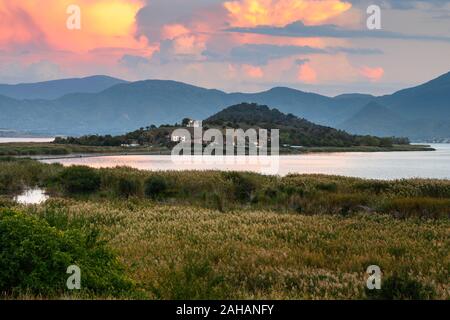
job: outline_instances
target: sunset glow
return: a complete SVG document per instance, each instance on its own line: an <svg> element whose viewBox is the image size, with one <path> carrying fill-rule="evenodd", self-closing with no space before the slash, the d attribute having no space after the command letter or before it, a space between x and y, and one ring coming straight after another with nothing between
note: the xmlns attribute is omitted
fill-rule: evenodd
<svg viewBox="0 0 450 320"><path fill-rule="evenodd" d="M98 74L105 74L132 81L153 78L172 79L225 90L262 90L278 85L300 88L312 86L323 93L336 94L342 92L364 90L392 90L412 81L426 80L438 74L450 52L449 41L428 41L411 52L410 41L414 41L414 30L403 38L406 28L395 28L401 19L388 18L404 11L383 9L386 29L379 33L366 29L367 5L348 0L183 0L179 2L168 0L20 0L0 0L0 73L3 83L29 82ZM420 34L433 36L427 25L439 25L444 35L446 19L433 19L433 10L427 15L411 7L409 12L416 12L418 25L424 21ZM71 15L67 10L70 5L79 6L81 29L69 29L66 24ZM410 64L426 55L431 66L427 68ZM392 39L382 37L391 32L398 38L396 45L391 47ZM395 67L409 72L392 72L392 61L396 61ZM389 86L379 84L388 82ZM297 26L303 30L296 31Z"/></svg>
<svg viewBox="0 0 450 320"><path fill-rule="evenodd" d="M376 81L380 81L384 74L384 69L380 67L371 68L369 67L362 67L360 71L362 75L371 81L378 82Z"/></svg>
<svg viewBox="0 0 450 320"><path fill-rule="evenodd" d="M21 1L0 0L0 13L2 17L0 21L0 42L2 46L12 46L20 44L34 43L57 50L66 50L78 52L82 52L102 47L115 47L142 48L144 39L137 40L135 36L136 28L135 17L140 8L145 4L139 0L106 0L96 1L82 0L76 1L80 8L82 25L81 30L70 30L66 28L66 21L69 16L65 11L74 2L69 0L49 0L43 5L42 1L35 0Z"/></svg>
<svg viewBox="0 0 450 320"><path fill-rule="evenodd" d="M302 21L308 24L317 24L336 16L350 9L352 4L338 0L327 0L323 1L307 0L242 0L240 1L230 1L224 3L224 7L228 10L232 25L241 27L263 25L271 25L282 26L297 21Z"/></svg>
<svg viewBox="0 0 450 320"><path fill-rule="evenodd" d="M298 78L301 81L305 83L312 84L316 83L317 81L317 74L315 70L308 64L306 64L299 67Z"/></svg>

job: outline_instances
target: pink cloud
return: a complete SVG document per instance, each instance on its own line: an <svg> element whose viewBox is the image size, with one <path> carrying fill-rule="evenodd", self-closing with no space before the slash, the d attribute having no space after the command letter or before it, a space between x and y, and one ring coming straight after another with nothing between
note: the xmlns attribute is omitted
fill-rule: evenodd
<svg viewBox="0 0 450 320"><path fill-rule="evenodd" d="M262 78L264 75L264 73L261 67L258 67L250 65L243 65L242 67L246 75L250 77L251 78Z"/></svg>
<svg viewBox="0 0 450 320"><path fill-rule="evenodd" d="M373 82L377 82L381 80L381 79L384 75L385 72L383 68L381 67L375 67L373 68L365 66L360 69L360 74L364 77Z"/></svg>
<svg viewBox="0 0 450 320"><path fill-rule="evenodd" d="M305 83L312 84L317 83L317 73L315 69L308 63L304 64L299 67L298 76L298 80L299 80Z"/></svg>

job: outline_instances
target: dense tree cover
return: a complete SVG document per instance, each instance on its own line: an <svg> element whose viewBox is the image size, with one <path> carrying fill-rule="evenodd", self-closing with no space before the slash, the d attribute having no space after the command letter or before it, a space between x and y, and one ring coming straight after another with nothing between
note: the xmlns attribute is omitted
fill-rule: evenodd
<svg viewBox="0 0 450 320"><path fill-rule="evenodd" d="M172 125L163 125L158 128L154 125L150 125L145 128L139 128L138 130L117 136L107 135L103 136L99 135L90 135L78 137L69 137L65 138L57 137L54 142L58 144L72 144L92 146L116 146L136 144L141 145L157 145L164 144L170 141L170 135L174 128Z"/></svg>
<svg viewBox="0 0 450 320"><path fill-rule="evenodd" d="M382 138L371 136L366 136L352 135L344 131L325 126L317 125L304 119L296 117L292 114L285 114L276 109L271 109L267 106L247 103L243 103L228 108L207 119L204 123L211 126L216 126L236 128L249 128L280 129L280 143L290 145L310 147L316 146L323 147L327 146L334 147L369 146L386 147L390 147L394 144L409 144L409 140L405 138L386 137Z"/></svg>

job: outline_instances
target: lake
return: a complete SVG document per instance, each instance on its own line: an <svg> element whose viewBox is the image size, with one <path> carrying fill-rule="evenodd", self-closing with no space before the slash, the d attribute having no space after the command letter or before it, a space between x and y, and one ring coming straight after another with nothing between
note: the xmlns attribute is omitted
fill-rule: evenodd
<svg viewBox="0 0 450 320"><path fill-rule="evenodd" d="M325 174L387 180L409 178L427 178L450 179L450 144L431 144L438 151L432 152L388 152L366 153L359 152L353 153L321 153L301 155L288 155L279 157L279 168L275 173L283 176L290 173L309 174ZM60 163L66 166L73 165L85 165L96 168L127 166L143 170L150 170L154 171L163 170L228 170L261 172L261 165L248 163L238 164L212 163L193 163L173 162L170 156L140 155L127 155L125 156L109 156L78 158L42 160L46 163Z"/></svg>
<svg viewBox="0 0 450 320"><path fill-rule="evenodd" d="M30 142L43 143L50 142L54 141L55 138L45 138L38 137L40 138L26 137L10 137L12 138L6 137L0 137L0 143L25 143Z"/></svg>

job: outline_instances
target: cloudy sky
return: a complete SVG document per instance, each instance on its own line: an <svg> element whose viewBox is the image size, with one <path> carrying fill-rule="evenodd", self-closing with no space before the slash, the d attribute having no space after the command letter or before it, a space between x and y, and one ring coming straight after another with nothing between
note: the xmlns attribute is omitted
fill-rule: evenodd
<svg viewBox="0 0 450 320"><path fill-rule="evenodd" d="M347 92L360 92L378 94L390 93L398 89L419 84L450 71L450 0L411 1L407 0L138 0L0 0L0 83L30 82L102 74L133 80L150 79L172 79L205 87L233 91L255 92L277 86L286 86L331 95ZM366 25L368 6L373 4L381 6L382 30L369 30ZM81 10L81 30L71 30L66 27L68 17L67 8L71 5L78 5Z"/></svg>

